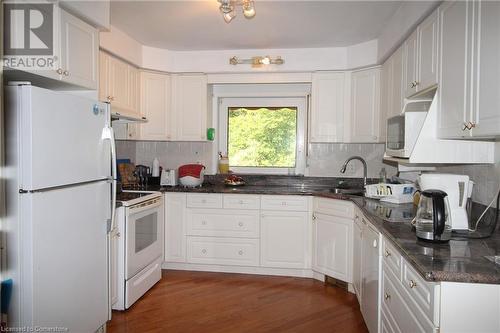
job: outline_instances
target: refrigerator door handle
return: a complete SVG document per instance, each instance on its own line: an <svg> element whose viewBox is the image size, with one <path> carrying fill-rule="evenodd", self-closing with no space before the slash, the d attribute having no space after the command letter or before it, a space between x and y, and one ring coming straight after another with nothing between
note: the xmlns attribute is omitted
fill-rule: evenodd
<svg viewBox="0 0 500 333"><path fill-rule="evenodd" d="M113 129L111 125L111 107L109 103L106 103L107 122L105 127L103 130L103 140L110 140L111 166L112 187L111 214L111 223L110 230L113 230L116 226L116 221L115 217L117 193L117 180L116 149L116 145L114 133Z"/></svg>

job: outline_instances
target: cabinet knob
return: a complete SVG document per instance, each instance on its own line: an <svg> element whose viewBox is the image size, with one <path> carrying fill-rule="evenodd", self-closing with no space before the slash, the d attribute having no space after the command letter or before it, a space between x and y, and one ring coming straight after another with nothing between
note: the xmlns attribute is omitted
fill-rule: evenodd
<svg viewBox="0 0 500 333"><path fill-rule="evenodd" d="M470 128L469 129L475 128L476 127L476 123L474 122L469 122L469 126Z"/></svg>
<svg viewBox="0 0 500 333"><path fill-rule="evenodd" d="M409 284L410 288L414 288L418 285L417 284L415 281L411 280L410 280Z"/></svg>
<svg viewBox="0 0 500 333"><path fill-rule="evenodd" d="M201 253L202 252L204 254L208 253L207 252L207 250L206 249L202 249Z"/></svg>
<svg viewBox="0 0 500 333"><path fill-rule="evenodd" d="M202 221L202 225L206 225L208 223L206 221Z"/></svg>
<svg viewBox="0 0 500 333"><path fill-rule="evenodd" d="M243 253L243 250L239 250L238 253L240 256L243 255L244 251Z"/></svg>
<svg viewBox="0 0 500 333"><path fill-rule="evenodd" d="M389 257L391 254L388 250L385 250L385 257Z"/></svg>
<svg viewBox="0 0 500 333"><path fill-rule="evenodd" d="M283 202L281 203L284 207L287 203L283 201Z"/></svg>
<svg viewBox="0 0 500 333"><path fill-rule="evenodd" d="M239 222L238 225L239 227L243 227L244 225L244 223L243 222Z"/></svg>
<svg viewBox="0 0 500 333"><path fill-rule="evenodd" d="M384 292L384 298L385 300L389 300L391 297L389 293L388 295L387 291L385 294Z"/></svg>
<svg viewBox="0 0 500 333"><path fill-rule="evenodd" d="M418 81L414 81L414 85L416 88L419 84L419 82Z"/></svg>
<svg viewBox="0 0 500 333"><path fill-rule="evenodd" d="M59 67L56 71L57 74L62 75L63 74L63 70L60 68Z"/></svg>
<svg viewBox="0 0 500 333"><path fill-rule="evenodd" d="M411 82L410 84L410 88L415 88L415 86L414 82Z"/></svg>
<svg viewBox="0 0 500 333"><path fill-rule="evenodd" d="M313 221L316 220L316 217L313 213L312 218Z"/></svg>
<svg viewBox="0 0 500 333"><path fill-rule="evenodd" d="M112 96L107 96L108 103L109 102L110 102L114 100L114 97Z"/></svg>
<svg viewBox="0 0 500 333"><path fill-rule="evenodd" d="M201 201L202 203L206 203L206 199L202 199Z"/></svg>
<svg viewBox="0 0 500 333"><path fill-rule="evenodd" d="M244 201L243 200L239 200L239 204L244 204Z"/></svg>
<svg viewBox="0 0 500 333"><path fill-rule="evenodd" d="M66 76L69 76L69 72L70 71L66 70L62 73Z"/></svg>
<svg viewBox="0 0 500 333"><path fill-rule="evenodd" d="M117 232L116 235L117 239L118 238L121 236L120 232Z"/></svg>

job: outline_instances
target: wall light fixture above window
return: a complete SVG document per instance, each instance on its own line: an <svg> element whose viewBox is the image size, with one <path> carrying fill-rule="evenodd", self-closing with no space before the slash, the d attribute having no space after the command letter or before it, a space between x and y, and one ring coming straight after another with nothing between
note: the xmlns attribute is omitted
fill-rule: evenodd
<svg viewBox="0 0 500 333"><path fill-rule="evenodd" d="M256 14L253 0L217 0L220 4L219 9L222 15L225 22L230 23L236 16L235 9L238 5L242 7L243 14L245 18L249 19L253 18Z"/></svg>
<svg viewBox="0 0 500 333"><path fill-rule="evenodd" d="M275 58L268 56L255 56L251 58L247 59L241 59L235 56L234 56L229 59L229 63L232 65L245 64L251 64L253 68L254 67L260 67L260 66L273 64L274 65L280 65L284 64L284 59L283 59L279 56L275 57Z"/></svg>

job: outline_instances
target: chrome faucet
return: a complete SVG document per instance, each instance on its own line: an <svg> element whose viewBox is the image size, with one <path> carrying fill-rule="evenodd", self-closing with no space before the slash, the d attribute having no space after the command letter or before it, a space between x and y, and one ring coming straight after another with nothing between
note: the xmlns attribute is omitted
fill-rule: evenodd
<svg viewBox="0 0 500 333"><path fill-rule="evenodd" d="M364 186L368 185L367 184L367 166L366 162L362 157L358 156L351 156L353 157L349 157L344 163L340 171L341 173L345 173L347 166L350 161L355 159L361 161L363 165L364 170L363 173L363 178Z"/></svg>

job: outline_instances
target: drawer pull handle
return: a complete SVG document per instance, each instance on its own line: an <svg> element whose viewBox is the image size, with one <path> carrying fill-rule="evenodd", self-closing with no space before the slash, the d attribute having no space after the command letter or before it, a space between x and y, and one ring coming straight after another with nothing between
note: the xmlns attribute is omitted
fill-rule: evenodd
<svg viewBox="0 0 500 333"><path fill-rule="evenodd" d="M286 202L282 202L282 204L284 207L287 203Z"/></svg>
<svg viewBox="0 0 500 333"><path fill-rule="evenodd" d="M202 225L206 225L208 223L206 221L202 221Z"/></svg>
<svg viewBox="0 0 500 333"><path fill-rule="evenodd" d="M241 250L239 250L238 253L240 256L243 255L243 251Z"/></svg>
<svg viewBox="0 0 500 333"><path fill-rule="evenodd" d="M410 281L409 285L411 289L412 288L414 288L418 285L417 284L415 281L411 280Z"/></svg>
<svg viewBox="0 0 500 333"><path fill-rule="evenodd" d="M239 222L238 225L239 227L243 227L244 225L244 223L243 222Z"/></svg>
<svg viewBox="0 0 500 333"><path fill-rule="evenodd" d="M389 300L391 297L389 293L388 295L387 291L384 295L384 299L387 300Z"/></svg>
<svg viewBox="0 0 500 333"><path fill-rule="evenodd" d="M387 250L385 250L385 257L387 257L391 256L391 253Z"/></svg>
<svg viewBox="0 0 500 333"><path fill-rule="evenodd" d="M202 253L205 254L207 253L207 250L206 249L202 249Z"/></svg>

